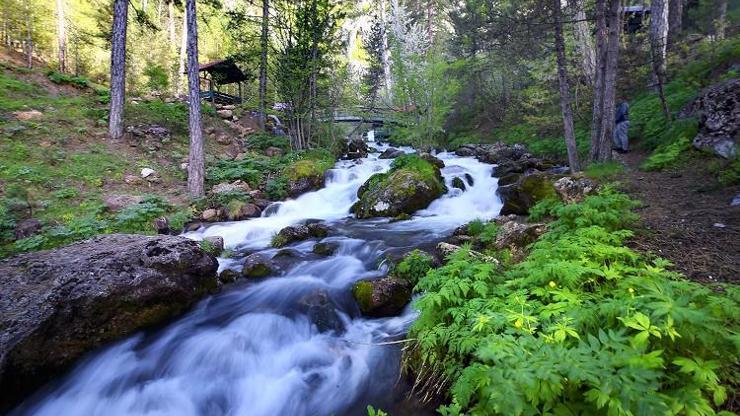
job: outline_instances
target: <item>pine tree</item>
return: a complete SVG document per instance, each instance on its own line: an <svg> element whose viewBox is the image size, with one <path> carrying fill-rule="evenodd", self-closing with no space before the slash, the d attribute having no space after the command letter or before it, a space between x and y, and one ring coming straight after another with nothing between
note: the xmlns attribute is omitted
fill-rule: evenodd
<svg viewBox="0 0 740 416"><path fill-rule="evenodd" d="M186 0L187 42L187 73L189 92L188 96L189 108L189 120L190 146L188 170L188 191L192 198L202 197L204 193L205 168L204 149L201 124L200 101L200 87L198 53L198 39L196 5L196 0Z"/></svg>
<svg viewBox="0 0 740 416"><path fill-rule="evenodd" d="M112 139L118 139L122 137L123 133L123 115L125 96L125 86L126 44L128 9L128 0L114 0L114 7L113 22L111 42L111 66L110 70L111 86L111 97L109 121L109 134Z"/></svg>

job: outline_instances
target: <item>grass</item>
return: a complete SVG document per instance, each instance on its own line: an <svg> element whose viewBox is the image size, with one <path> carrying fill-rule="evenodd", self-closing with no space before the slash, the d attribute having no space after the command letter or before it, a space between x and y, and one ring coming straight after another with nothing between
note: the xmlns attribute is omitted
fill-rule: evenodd
<svg viewBox="0 0 740 416"><path fill-rule="evenodd" d="M618 162L608 162L604 163L592 163L584 170L584 174L586 177L600 181L609 181L617 179L619 176L625 172L625 166Z"/></svg>

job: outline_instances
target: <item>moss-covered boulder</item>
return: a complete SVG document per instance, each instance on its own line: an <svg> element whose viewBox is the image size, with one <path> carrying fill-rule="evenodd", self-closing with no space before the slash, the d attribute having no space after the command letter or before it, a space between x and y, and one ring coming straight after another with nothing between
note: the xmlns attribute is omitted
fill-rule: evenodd
<svg viewBox="0 0 740 416"><path fill-rule="evenodd" d="M557 197L553 183L562 176L549 174L541 172L537 172L532 174L521 177L518 181L509 185L499 187L497 192L504 204L500 213L502 215L516 214L517 215L528 215L531 208L538 202L548 198L555 198Z"/></svg>
<svg viewBox="0 0 740 416"><path fill-rule="evenodd" d="M387 277L382 279L370 280L361 280L355 283L352 289L352 293L363 315L373 317L385 317L398 315L411 300L411 291L406 281L393 277Z"/></svg>
<svg viewBox="0 0 740 416"><path fill-rule="evenodd" d="M327 236L330 230L326 225L318 223L311 223L313 224L289 226L284 228L273 237L271 245L276 248L280 248L296 242L302 241L313 238L323 238Z"/></svg>
<svg viewBox="0 0 740 416"><path fill-rule="evenodd" d="M326 172L334 166L335 160L334 156L330 152L315 150L302 153L297 160L290 162L283 171L283 174L287 180L288 195L292 197L296 197L306 192L318 189L323 186Z"/></svg>
<svg viewBox="0 0 740 416"><path fill-rule="evenodd" d="M260 278L275 274L279 271L272 261L271 258L261 253L256 253L246 257L241 273L243 277L250 278Z"/></svg>
<svg viewBox="0 0 740 416"><path fill-rule="evenodd" d="M459 177L455 177L452 181L452 187L465 191L466 189L466 185L464 181Z"/></svg>
<svg viewBox="0 0 740 416"><path fill-rule="evenodd" d="M416 155L404 155L394 160L390 171L386 173L373 175L358 190L359 201L353 206L353 211L358 218L387 217L396 217L402 214L410 215L419 210L428 207L430 203L447 191L445 184L438 167Z"/></svg>

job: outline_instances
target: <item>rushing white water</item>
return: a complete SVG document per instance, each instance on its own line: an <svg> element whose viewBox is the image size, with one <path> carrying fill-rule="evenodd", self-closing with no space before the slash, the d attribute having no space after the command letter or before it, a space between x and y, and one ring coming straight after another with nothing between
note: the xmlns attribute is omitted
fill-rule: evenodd
<svg viewBox="0 0 740 416"><path fill-rule="evenodd" d="M142 333L89 355L74 371L36 394L13 413L20 415L195 415L296 416L364 414L367 403L392 410L400 398L397 383L400 351L397 345L376 345L381 342L402 338L416 315L410 307L399 317L379 319L361 318L349 292L352 284L359 279L383 275L385 270L376 266L387 253L401 251L438 240L460 225L476 218L493 218L502 207L495 193L497 179L491 177L492 166L442 152L438 156L447 164L442 173L449 186L454 177L473 179L465 192L450 187L450 191L408 221L391 222L386 219L356 220L348 213L360 185L373 174L388 169L392 160L379 160L376 154L357 162L341 161L329 174L324 188L273 207L269 216L238 222L217 224L189 235L191 239L220 234L230 248L256 250L273 255L277 250L267 248L271 236L285 226L311 219L325 220L341 234L325 238L340 245L333 257L318 257L310 253L315 241L303 242L292 247L301 259L282 276L234 284L222 293L200 302L193 311L159 331ZM221 259L221 268L239 268L242 261Z"/></svg>

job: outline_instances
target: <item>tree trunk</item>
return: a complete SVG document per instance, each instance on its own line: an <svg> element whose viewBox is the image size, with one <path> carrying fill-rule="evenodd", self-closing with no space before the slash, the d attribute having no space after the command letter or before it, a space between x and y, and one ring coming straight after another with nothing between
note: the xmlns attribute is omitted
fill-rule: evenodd
<svg viewBox="0 0 740 416"><path fill-rule="evenodd" d="M181 45L179 61L179 67L177 79L177 85L176 92L178 96L182 94L184 89L184 79L185 67L187 51L188 37L187 8L185 10L185 14L183 17L183 23L181 37Z"/></svg>
<svg viewBox="0 0 740 416"><path fill-rule="evenodd" d="M602 133L600 138L599 153L599 162L605 162L611 160L613 136L615 125L615 118L616 84L617 78L621 25L621 0L609 0L608 21L607 58L604 74L604 94L603 98L604 102L603 110Z"/></svg>
<svg viewBox="0 0 740 416"><path fill-rule="evenodd" d="M58 43L58 50L59 70L62 74L68 72L67 55L66 23L65 18L65 0L57 0L57 21Z"/></svg>
<svg viewBox="0 0 740 416"><path fill-rule="evenodd" d="M561 0L552 0L555 25L555 44L557 55L557 60L561 109L563 118L565 139L570 169L573 174L581 170L578 158L577 149L575 138L568 77L567 73L565 51L565 45L562 31Z"/></svg>
<svg viewBox="0 0 740 416"><path fill-rule="evenodd" d="M715 4L716 14L716 18L714 24L715 39L720 40L725 39L726 23L726 19L728 4L727 0L716 0L716 6Z"/></svg>
<svg viewBox="0 0 740 416"><path fill-rule="evenodd" d="M669 7L668 6L669 12L668 46L672 48L676 43L683 29L683 23L682 19L683 15L684 0L670 0Z"/></svg>
<svg viewBox="0 0 740 416"><path fill-rule="evenodd" d="M266 111L267 75L268 54L269 40L269 0L263 0L262 9L261 45L261 56L259 72L259 127L264 130L266 119Z"/></svg>
<svg viewBox="0 0 740 416"><path fill-rule="evenodd" d="M114 0L114 12L111 47L111 97L109 121L109 134L112 139L118 139L122 137L123 133L123 111L125 96L125 78L126 44L128 0Z"/></svg>
<svg viewBox="0 0 740 416"><path fill-rule="evenodd" d="M30 6L28 0L25 5L26 23L27 32L26 41L27 67L30 69L33 68L33 52L34 46L32 36L32 23Z"/></svg>
<svg viewBox="0 0 740 416"><path fill-rule="evenodd" d="M580 56L582 71L589 85L594 85L596 68L596 55L593 42L591 37L592 30L587 20L584 4L584 0L571 0L570 4L573 10L575 23L573 28L576 48Z"/></svg>
<svg viewBox="0 0 740 416"><path fill-rule="evenodd" d="M670 111L667 104L664 92L665 79L666 75L666 61L668 30L668 19L669 15L668 8L668 0L653 0L651 6L651 16L649 33L651 50L653 73L666 120L670 118Z"/></svg>
<svg viewBox="0 0 740 416"><path fill-rule="evenodd" d="M198 49L197 18L195 0L186 0L187 44L187 73L189 92L189 122L190 146L188 170L188 192L192 198L202 197L204 193L205 168L204 149L201 125L200 100L200 91Z"/></svg>
<svg viewBox="0 0 740 416"><path fill-rule="evenodd" d="M391 103L392 99L392 80L390 60L390 52L387 33L387 25L386 4L385 0L381 0L381 9L380 13L383 30L383 52L382 57L385 79L384 81L386 97Z"/></svg>
<svg viewBox="0 0 740 416"><path fill-rule="evenodd" d="M594 78L594 99L591 130L591 137L590 160L594 162L599 160L601 138L603 127L604 112L605 70L607 58L607 40L606 9L605 0L596 0L596 70Z"/></svg>
<svg viewBox="0 0 740 416"><path fill-rule="evenodd" d="M167 20L168 36L170 44L171 50L176 50L176 34L175 23L174 4L174 0L167 1L168 8L167 13L168 11Z"/></svg>

